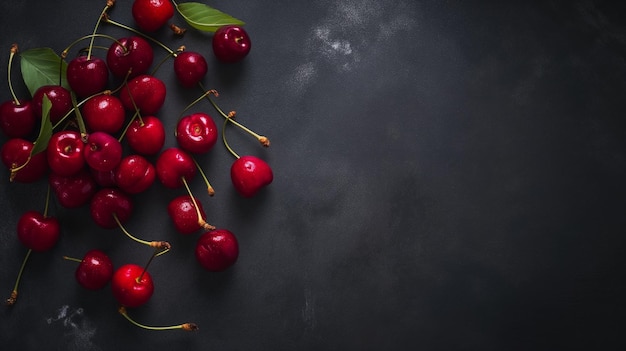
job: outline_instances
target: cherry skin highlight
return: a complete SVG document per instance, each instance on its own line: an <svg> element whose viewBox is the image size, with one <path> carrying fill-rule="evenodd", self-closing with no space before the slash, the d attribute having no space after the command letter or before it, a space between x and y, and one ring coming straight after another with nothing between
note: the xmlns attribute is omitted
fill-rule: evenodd
<svg viewBox="0 0 626 351"><path fill-rule="evenodd" d="M85 164L85 160L83 154L84 144L79 132L71 130L63 130L53 134L49 141L46 153L49 166L52 172L62 176L69 176L77 173L82 170Z"/></svg>
<svg viewBox="0 0 626 351"><path fill-rule="evenodd" d="M272 170L268 164L260 158L253 156L242 156L233 163L231 167L231 179L235 188L240 195L247 198L252 197L262 188L270 184L273 180L273 174Z"/></svg>
<svg viewBox="0 0 626 351"><path fill-rule="evenodd" d="M20 218L17 225L17 235L20 242L26 247L38 252L44 252L53 248L59 240L60 234L60 225L58 220L54 217L45 217L40 213L36 211L26 211Z"/></svg>
<svg viewBox="0 0 626 351"><path fill-rule="evenodd" d="M237 240L233 233L225 229L216 229L205 233L198 239L195 251L195 255L197 260L203 268L209 271L216 272L222 271L232 266L237 260L239 253L239 249Z"/></svg>
<svg viewBox="0 0 626 351"><path fill-rule="evenodd" d="M166 87L163 81L151 75L143 74L132 79L120 90L119 97L124 107L129 111L135 113L135 105L142 115L155 115L164 104L166 95Z"/></svg>
<svg viewBox="0 0 626 351"><path fill-rule="evenodd" d="M208 66L204 57L200 54L196 52L184 51L178 54L174 60L174 72L180 84L185 88L191 88L197 85L205 76L208 70Z"/></svg>
<svg viewBox="0 0 626 351"><path fill-rule="evenodd" d="M198 215L194 203L189 195L181 195L170 201L167 208L168 214L172 221L177 231L183 235L187 235L196 232L202 228L198 220ZM206 215L200 201L196 199L202 218L202 219L206 220Z"/></svg>
<svg viewBox="0 0 626 351"><path fill-rule="evenodd" d="M86 289L91 290L99 290L103 288L111 281L114 270L111 259L103 252L96 249L88 251L84 256L78 266L75 272L75 278L80 285Z"/></svg>
<svg viewBox="0 0 626 351"><path fill-rule="evenodd" d="M0 104L0 129L8 138L23 138L27 137L34 132L37 123L37 119L32 102L28 100L20 100L18 105L13 99Z"/></svg>
<svg viewBox="0 0 626 351"><path fill-rule="evenodd" d="M147 116L142 118L142 120L134 120L128 129L125 137L130 148L138 154L146 156L155 155L159 153L164 145L165 141L165 130L161 121L156 116Z"/></svg>
<svg viewBox="0 0 626 351"><path fill-rule="evenodd" d="M118 39L118 42L114 42L108 49L106 59L107 65L113 76L120 78L124 78L128 75L129 79L147 73L153 62L154 54L152 47L147 40L139 36L132 36L130 37Z"/></svg>
<svg viewBox="0 0 626 351"><path fill-rule="evenodd" d="M226 25L221 27L214 33L212 41L212 46L214 54L220 62L233 63L243 60L249 53L251 48L251 41L249 35L241 26L233 25Z"/></svg>
<svg viewBox="0 0 626 351"><path fill-rule="evenodd" d="M123 158L115 171L115 184L121 189L130 194L138 194L148 189L154 181L156 177L155 167L145 158L139 155L130 155Z"/></svg>
<svg viewBox="0 0 626 351"><path fill-rule="evenodd" d="M5 142L0 150L0 156L4 165L10 170L15 169L25 164L25 166L17 171L12 173L12 180L21 183L32 183L42 178L47 172L49 168L47 162L46 154L42 152L36 154L29 159L30 154L33 147L33 143L27 140L19 138L12 138Z"/></svg>
<svg viewBox="0 0 626 351"><path fill-rule="evenodd" d="M34 93L32 103L33 101L33 105L36 118L41 120L42 114L43 95L47 96L51 104L49 115L50 121L54 124L58 123L72 108L71 92L62 86L58 85L46 85L41 87Z"/></svg>
<svg viewBox="0 0 626 351"><path fill-rule="evenodd" d="M195 176L197 169L192 157L186 152L178 148L173 147L165 150L158 157L156 164L157 177L164 186L168 188L178 188L183 186L183 177L186 181L190 181Z"/></svg>
<svg viewBox="0 0 626 351"><path fill-rule="evenodd" d="M116 138L105 132L93 132L88 137L87 144L84 149L84 157L87 164L94 169L105 172L115 169L121 160L123 150L120 142Z"/></svg>
<svg viewBox="0 0 626 351"><path fill-rule="evenodd" d="M149 32L153 32L164 26L170 18L172 18L174 14L174 7L170 0L134 0L132 7L132 15L137 25L142 31Z"/></svg>
<svg viewBox="0 0 626 351"><path fill-rule="evenodd" d="M116 188L104 188L96 192L92 198L90 204L90 210L91 216L95 223L101 227L107 229L119 227L114 217L114 214L122 224L128 221L132 213L133 207L133 202L129 195L128 195L121 190Z"/></svg>
<svg viewBox="0 0 626 351"><path fill-rule="evenodd" d="M103 91L106 87L108 83L108 69L104 60L93 56L88 59L87 56L79 56L68 63L66 74L68 83L77 96L83 98L90 96Z"/></svg>
<svg viewBox="0 0 626 351"><path fill-rule="evenodd" d="M52 172L48 178L52 191L61 206L65 208L78 208L88 203L97 190L97 185L92 175L87 169L84 168L77 173L67 176L62 176Z"/></svg>
<svg viewBox="0 0 626 351"><path fill-rule="evenodd" d="M178 121L176 129L176 139L179 146L184 150L191 153L198 154L205 153L212 149L216 142L219 134L216 125L211 117L205 113L196 113L185 116Z"/></svg>
<svg viewBox="0 0 626 351"><path fill-rule="evenodd" d="M124 125L126 111L120 99L115 96L107 94L102 94L91 97L87 100L82 107L82 116L89 131L94 132L98 131L110 134L118 133Z"/></svg>
<svg viewBox="0 0 626 351"><path fill-rule="evenodd" d="M111 283L112 291L115 298L122 306L129 307L138 307L148 302L154 291L154 287L152 278L148 271L144 271L143 267L133 264L127 264L120 267L114 272Z"/></svg>

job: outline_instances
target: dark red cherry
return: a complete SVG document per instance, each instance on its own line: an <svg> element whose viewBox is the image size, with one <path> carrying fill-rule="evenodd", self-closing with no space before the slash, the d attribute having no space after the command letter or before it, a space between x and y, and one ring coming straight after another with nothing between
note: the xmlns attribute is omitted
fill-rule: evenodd
<svg viewBox="0 0 626 351"><path fill-rule="evenodd" d="M66 176L75 174L82 170L85 164L85 160L83 155L84 143L79 132L72 130L62 130L53 134L48 143L48 146L46 151L48 163L51 171L59 175Z"/></svg>
<svg viewBox="0 0 626 351"><path fill-rule="evenodd" d="M26 211L20 218L17 224L17 235L20 242L26 247L34 251L43 252L52 249L56 244L60 236L60 225L58 220L54 217L46 217L42 214L36 211Z"/></svg>
<svg viewBox="0 0 626 351"><path fill-rule="evenodd" d="M0 105L0 129L8 138L24 138L29 136L35 129L38 119L34 111L34 108L32 102L28 100L19 100L19 104L14 100L8 100L1 104Z"/></svg>
<svg viewBox="0 0 626 351"><path fill-rule="evenodd" d="M58 123L64 116L68 114L73 107L71 97L70 91L59 85L45 85L36 90L33 96L33 106L35 114L38 119L41 119L42 115L42 110L43 96L46 95L51 102L50 115L49 113L50 121L54 124Z"/></svg>
<svg viewBox="0 0 626 351"><path fill-rule="evenodd" d="M96 249L88 251L81 260L75 272L75 278L80 285L86 289L91 290L100 290L106 286L112 278L114 270L111 259L103 252Z"/></svg>
<svg viewBox="0 0 626 351"><path fill-rule="evenodd" d="M221 27L213 34L212 45L213 51L218 60L227 63L232 63L240 61L247 56L251 48L251 43L249 35L242 27L235 25L226 25Z"/></svg>
<svg viewBox="0 0 626 351"><path fill-rule="evenodd" d="M133 264L127 264L120 267L115 271L111 282L112 292L117 301L123 306L128 307L139 307L149 301L154 291L154 286L152 277L143 267Z"/></svg>
<svg viewBox="0 0 626 351"><path fill-rule="evenodd" d="M117 139L109 134L102 132L95 132L90 134L89 134L86 147L84 149L84 157L87 164L94 169L105 172L115 169L118 165L122 158L122 152L123 152L121 144Z"/></svg>
<svg viewBox="0 0 626 351"><path fill-rule="evenodd" d="M114 214L122 224L128 221L132 213L133 207L132 198L121 190L116 188L102 188L92 197L90 204L90 210L91 216L95 223L101 227L107 229L119 227L114 217Z"/></svg>
<svg viewBox="0 0 626 351"><path fill-rule="evenodd" d="M106 59L107 65L112 74L118 78L124 78L128 75L131 78L147 73L152 64L154 56L152 47L147 40L139 36L130 36L132 37L122 38L112 44L108 49Z"/></svg>
<svg viewBox="0 0 626 351"><path fill-rule="evenodd" d="M154 115L159 111L165 101L166 93L166 86L161 80L151 75L146 75L144 74L131 79L120 91L119 97L123 105L128 111L135 112L135 105L138 108L142 115Z"/></svg>
<svg viewBox="0 0 626 351"><path fill-rule="evenodd" d="M12 138L5 142L0 150L0 154L4 165L11 171L10 180L22 183L29 183L34 182L42 178L48 172L48 167L46 154L42 152L38 153L31 157L30 155L34 144L27 140L19 138Z"/></svg>
<svg viewBox="0 0 626 351"><path fill-rule="evenodd" d="M155 167L145 158L139 155L129 155L122 159L115 172L115 184L121 189L130 194L135 194L140 193L148 189L154 181L156 177Z"/></svg>
<svg viewBox="0 0 626 351"><path fill-rule="evenodd" d="M75 174L68 176L62 176L52 172L49 176L49 183L53 192L58 200L61 206L67 208L76 208L88 203L97 190L97 185L93 177L90 172L83 168L82 170Z"/></svg>
<svg viewBox="0 0 626 351"><path fill-rule="evenodd" d="M165 25L170 18L174 15L174 7L170 0L134 0L132 7L132 15L137 25L142 31L149 32L155 31Z"/></svg>
<svg viewBox="0 0 626 351"><path fill-rule="evenodd" d="M205 76L208 70L208 66L204 57L200 54L196 52L184 51L176 55L174 62L174 71L177 78L181 85L186 88L190 88L196 86Z"/></svg>
<svg viewBox="0 0 626 351"><path fill-rule="evenodd" d="M108 94L101 94L89 98L84 104L81 109L83 118L88 129L91 132L101 131L110 134L118 133L122 128L124 126L126 111L120 99L115 96Z"/></svg>
<svg viewBox="0 0 626 351"><path fill-rule="evenodd" d="M161 121L154 116L145 116L141 120L137 119L132 122L127 131L125 136L129 146L133 150L137 153L143 155L155 155L160 152L165 142L165 130Z"/></svg>
<svg viewBox="0 0 626 351"><path fill-rule="evenodd" d="M176 137L178 144L181 148L188 152L198 154L207 152L212 149L216 142L219 134L216 126L211 116L205 113L193 113L195 114L188 115L180 119L177 124Z"/></svg>
<svg viewBox="0 0 626 351"><path fill-rule="evenodd" d="M87 56L78 56L69 62L67 66L67 81L71 88L76 94L78 97L85 98L94 94L104 91L108 83L108 69L104 60L94 56L91 56L88 60Z"/></svg>
<svg viewBox="0 0 626 351"><path fill-rule="evenodd" d="M183 177L186 181L190 181L195 175L197 171L197 168L193 159L188 153L178 148L171 147L165 150L158 157L156 164L157 177L164 186L168 188L180 188L183 184Z"/></svg>
<svg viewBox="0 0 626 351"><path fill-rule="evenodd" d="M185 235L194 233L204 227L199 221L197 211L191 196L187 195L180 195L169 202L167 210L169 215L174 224L175 227L178 232ZM200 201L196 198L196 202L198 205L202 219L206 220L206 215Z"/></svg>
<svg viewBox="0 0 626 351"><path fill-rule="evenodd" d="M272 170L268 164L260 158L253 156L242 156L233 163L231 167L231 179L235 188L240 195L244 197L252 197L262 188L270 184L273 180L273 174Z"/></svg>
<svg viewBox="0 0 626 351"><path fill-rule="evenodd" d="M195 255L197 260L204 269L214 272L222 271L230 267L236 262L239 253L239 249L237 240L233 233L225 229L217 229L205 233L198 239L195 251Z"/></svg>

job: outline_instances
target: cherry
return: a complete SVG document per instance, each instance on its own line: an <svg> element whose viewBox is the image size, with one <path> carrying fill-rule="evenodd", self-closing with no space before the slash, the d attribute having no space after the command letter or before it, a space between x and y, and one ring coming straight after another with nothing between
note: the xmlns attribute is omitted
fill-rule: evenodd
<svg viewBox="0 0 626 351"><path fill-rule="evenodd" d="M197 171L196 165L191 155L179 148L172 147L165 150L158 157L156 164L157 177L164 186L168 188L180 188L183 184L183 180L188 181L194 177Z"/></svg>
<svg viewBox="0 0 626 351"><path fill-rule="evenodd" d="M117 269L114 273L112 278L111 285L113 294L116 299L122 306L129 307L138 307L146 303L151 297L154 291L154 287L152 278L148 271L139 265L131 264L125 264Z"/></svg>
<svg viewBox="0 0 626 351"><path fill-rule="evenodd" d="M78 173L68 176L62 176L55 173L54 172L49 175L49 183L53 192L61 205L66 208L76 208L82 206L90 201L90 200L97 190L97 185L93 177L90 172L83 168Z"/></svg>
<svg viewBox="0 0 626 351"><path fill-rule="evenodd" d="M192 199L190 195L180 195L169 202L167 210L169 215L172 220L177 231L182 234L191 234L203 228L208 229L215 229L206 223L206 216L201 202L196 199Z"/></svg>
<svg viewBox="0 0 626 351"><path fill-rule="evenodd" d="M100 290L106 286L112 278L114 269L111 259L103 252L96 249L88 250L81 261L64 256L64 259L75 260L80 262L75 272L75 278L80 285L86 289L91 290Z"/></svg>
<svg viewBox="0 0 626 351"><path fill-rule="evenodd" d="M37 153L31 157L31 151L34 145L33 143L27 140L19 138L12 138L5 142L0 150L0 153L3 163L11 172L10 180L23 183L29 183L37 181L45 175L48 169L47 159L45 153Z"/></svg>
<svg viewBox="0 0 626 351"><path fill-rule="evenodd" d="M85 166L85 160L83 155L84 143L79 132L71 130L63 130L53 134L49 141L46 153L49 166L52 171L58 175L67 176L78 173Z"/></svg>
<svg viewBox="0 0 626 351"><path fill-rule="evenodd" d="M252 197L262 188L270 184L273 180L273 174L272 170L268 164L260 158L253 156L241 156L231 165L231 179L235 188L240 195L247 198Z"/></svg>
<svg viewBox="0 0 626 351"><path fill-rule="evenodd" d="M123 223L129 219L132 213L133 208L133 204L130 196L125 193L121 190L116 188L103 188L96 192L93 196L90 203L90 210L91 216L95 223L101 227L107 229L115 228L119 226L118 222Z"/></svg>
<svg viewBox="0 0 626 351"><path fill-rule="evenodd" d="M143 74L145 75L140 75L128 81L128 83L121 88L119 96L124 107L129 111L135 112L137 108L143 115L153 115L160 110L165 100L166 94L166 86L161 80L151 75Z"/></svg>
<svg viewBox="0 0 626 351"><path fill-rule="evenodd" d="M84 98L103 91L106 87L108 83L108 69L104 60L93 56L89 57L89 56L82 55L75 58L68 63L66 73L68 83L77 96Z"/></svg>
<svg viewBox="0 0 626 351"><path fill-rule="evenodd" d="M106 61L109 69L114 76L120 78L124 78L128 75L129 79L139 75L147 73L153 61L154 55L152 47L146 40L139 36L130 36L132 37L122 38L112 44L107 51Z"/></svg>
<svg viewBox="0 0 626 351"><path fill-rule="evenodd" d="M20 218L17 224L17 235L20 242L26 247L34 251L43 252L52 249L58 241L60 234L60 225L58 220L54 217L48 217L36 211L26 211Z"/></svg>
<svg viewBox="0 0 626 351"><path fill-rule="evenodd" d="M174 7L170 0L134 0L132 7L132 15L139 28L143 31L148 32L153 32L165 25L169 19L173 17L174 13Z"/></svg>
<svg viewBox="0 0 626 351"><path fill-rule="evenodd" d="M89 166L94 169L105 172L115 169L118 165L122 158L122 152L123 152L121 144L116 138L104 132L94 132L89 135L87 141L87 145L84 149L84 158Z"/></svg>
<svg viewBox="0 0 626 351"><path fill-rule="evenodd" d="M196 259L204 269L214 272L222 271L233 265L237 260L239 252L238 243L236 238L233 233L225 229L217 229L205 233L201 235L197 242L195 253Z"/></svg>
<svg viewBox="0 0 626 351"><path fill-rule="evenodd" d="M82 108L82 115L88 129L93 132L98 131L104 132L110 134L114 134L120 131L124 124L126 111L120 99L115 96L108 94L101 94L89 98L84 104Z"/></svg>
<svg viewBox="0 0 626 351"><path fill-rule="evenodd" d="M37 119L32 102L28 100L8 100L0 105L0 129L4 134L10 138L23 138L29 136L34 130L37 123Z"/></svg>
<svg viewBox="0 0 626 351"><path fill-rule="evenodd" d="M241 26L233 25L226 25L217 29L213 36L212 43L213 52L220 62L232 63L240 61L247 56L251 48L251 41L249 35Z"/></svg>
<svg viewBox="0 0 626 351"><path fill-rule="evenodd" d="M68 114L73 107L70 91L59 85L44 85L36 90L32 99L35 116L40 120L42 116L42 106L43 96L46 95L51 102L51 106L49 114L50 121L54 124L58 123L66 114Z"/></svg>
<svg viewBox="0 0 626 351"><path fill-rule="evenodd" d="M176 56L174 60L174 71L177 78L181 85L186 88L190 88L196 86L205 76L208 70L208 66L206 60L202 55L196 52L183 51Z"/></svg>
<svg viewBox="0 0 626 351"><path fill-rule="evenodd" d="M126 133L126 137L128 144L132 150L141 155L155 155L160 152L165 142L165 130L161 121L157 118L153 116L147 116L140 119L134 120L129 127Z"/></svg>
<svg viewBox="0 0 626 351"><path fill-rule="evenodd" d="M176 133L176 139L180 147L187 152L199 154L208 152L216 143L218 136L218 132L217 127L212 118L212 117L205 113L194 113L180 119L177 124Z"/></svg>
<svg viewBox="0 0 626 351"><path fill-rule="evenodd" d="M115 187L117 186L116 182L116 178L115 169L108 171L99 171L89 167L90 172L94 179L97 184L102 187Z"/></svg>
<svg viewBox="0 0 626 351"><path fill-rule="evenodd" d="M155 171L155 167L145 158L139 155L131 155L124 157L116 169L115 174L115 182L119 188L130 194L136 194L145 191L151 186L154 181L156 176Z"/></svg>

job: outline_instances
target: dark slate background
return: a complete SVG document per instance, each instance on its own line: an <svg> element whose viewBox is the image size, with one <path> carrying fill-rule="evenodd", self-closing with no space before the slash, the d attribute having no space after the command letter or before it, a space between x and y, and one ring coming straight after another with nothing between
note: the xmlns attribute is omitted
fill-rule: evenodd
<svg viewBox="0 0 626 351"><path fill-rule="evenodd" d="M237 109L239 121L273 140L268 150L235 128L228 128L229 143L240 153L262 156L274 168L275 182L254 199L239 199L230 185L229 168L233 159L221 144L200 159L218 194L201 199L211 222L234 232L240 241L240 260L224 273L205 273L192 257L196 237L176 235L164 208L169 200L185 190L165 190L159 183L135 198L136 210L127 228L138 237L170 240L174 250L153 262L151 269L157 290L149 303L130 312L137 320L154 326L191 321L200 324L199 332L149 332L134 327L119 316L109 290L86 292L73 281L74 264L61 259L62 255L80 256L91 247L107 251L117 266L128 262L144 264L150 251L127 240L119 230L100 230L90 220L87 208L66 211L53 201L50 210L63 224L62 239L52 252L32 255L22 280L18 304L0 311L0 344L3 350L134 350L138 349L277 350L481 350L624 349L626 210L626 26L624 6L611 1L393 1L353 0L277 1L213 1L209 4L244 20L254 43L250 56L239 65L219 65L211 55L210 35L192 31L177 40L166 29L154 35L172 48L184 45L207 56L211 68L204 84L221 92L218 102L225 110ZM2 2L0 28L3 57L8 58L10 43L17 42L22 50L46 46L60 52L75 39L91 32L105 1L28 1ZM44 208L46 181L30 185L8 183L8 172L1 172L0 286L8 297L25 250L16 239L15 226L22 211ZM168 146L173 145L173 126L182 109L201 93L179 88L168 63L157 73L169 86L167 102L159 114L168 129ZM119 0L110 16L119 22L133 25L129 0ZM27 94L16 63L12 74L19 95ZM120 37L130 33L105 24L99 31ZM195 107L212 114L221 126L221 120L206 101ZM197 177L191 188L200 195L204 185ZM2 101L10 98L7 85L0 92ZM6 84L7 67L3 63L0 74ZM165 54L157 48L155 62Z"/></svg>

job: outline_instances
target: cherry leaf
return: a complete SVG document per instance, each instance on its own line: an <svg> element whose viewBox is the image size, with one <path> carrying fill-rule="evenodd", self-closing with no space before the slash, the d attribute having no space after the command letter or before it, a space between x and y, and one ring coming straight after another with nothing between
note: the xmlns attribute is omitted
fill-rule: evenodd
<svg viewBox="0 0 626 351"><path fill-rule="evenodd" d="M176 4L176 9L189 25L198 30L208 32L215 32L220 27L226 25L244 25L244 22L209 6L201 3L193 2L186 2L184 3Z"/></svg>
<svg viewBox="0 0 626 351"><path fill-rule="evenodd" d="M35 140L33 148L31 150L31 157L47 149L48 144L53 132L53 128L52 124L50 120L50 111L52 104L47 95L43 93L42 106L42 117L40 130L37 139Z"/></svg>
<svg viewBox="0 0 626 351"><path fill-rule="evenodd" d="M47 85L60 85L69 90L69 86L66 79L67 63L63 60L50 48L33 48L20 53L20 60L22 77L32 97L36 90L42 86Z"/></svg>

